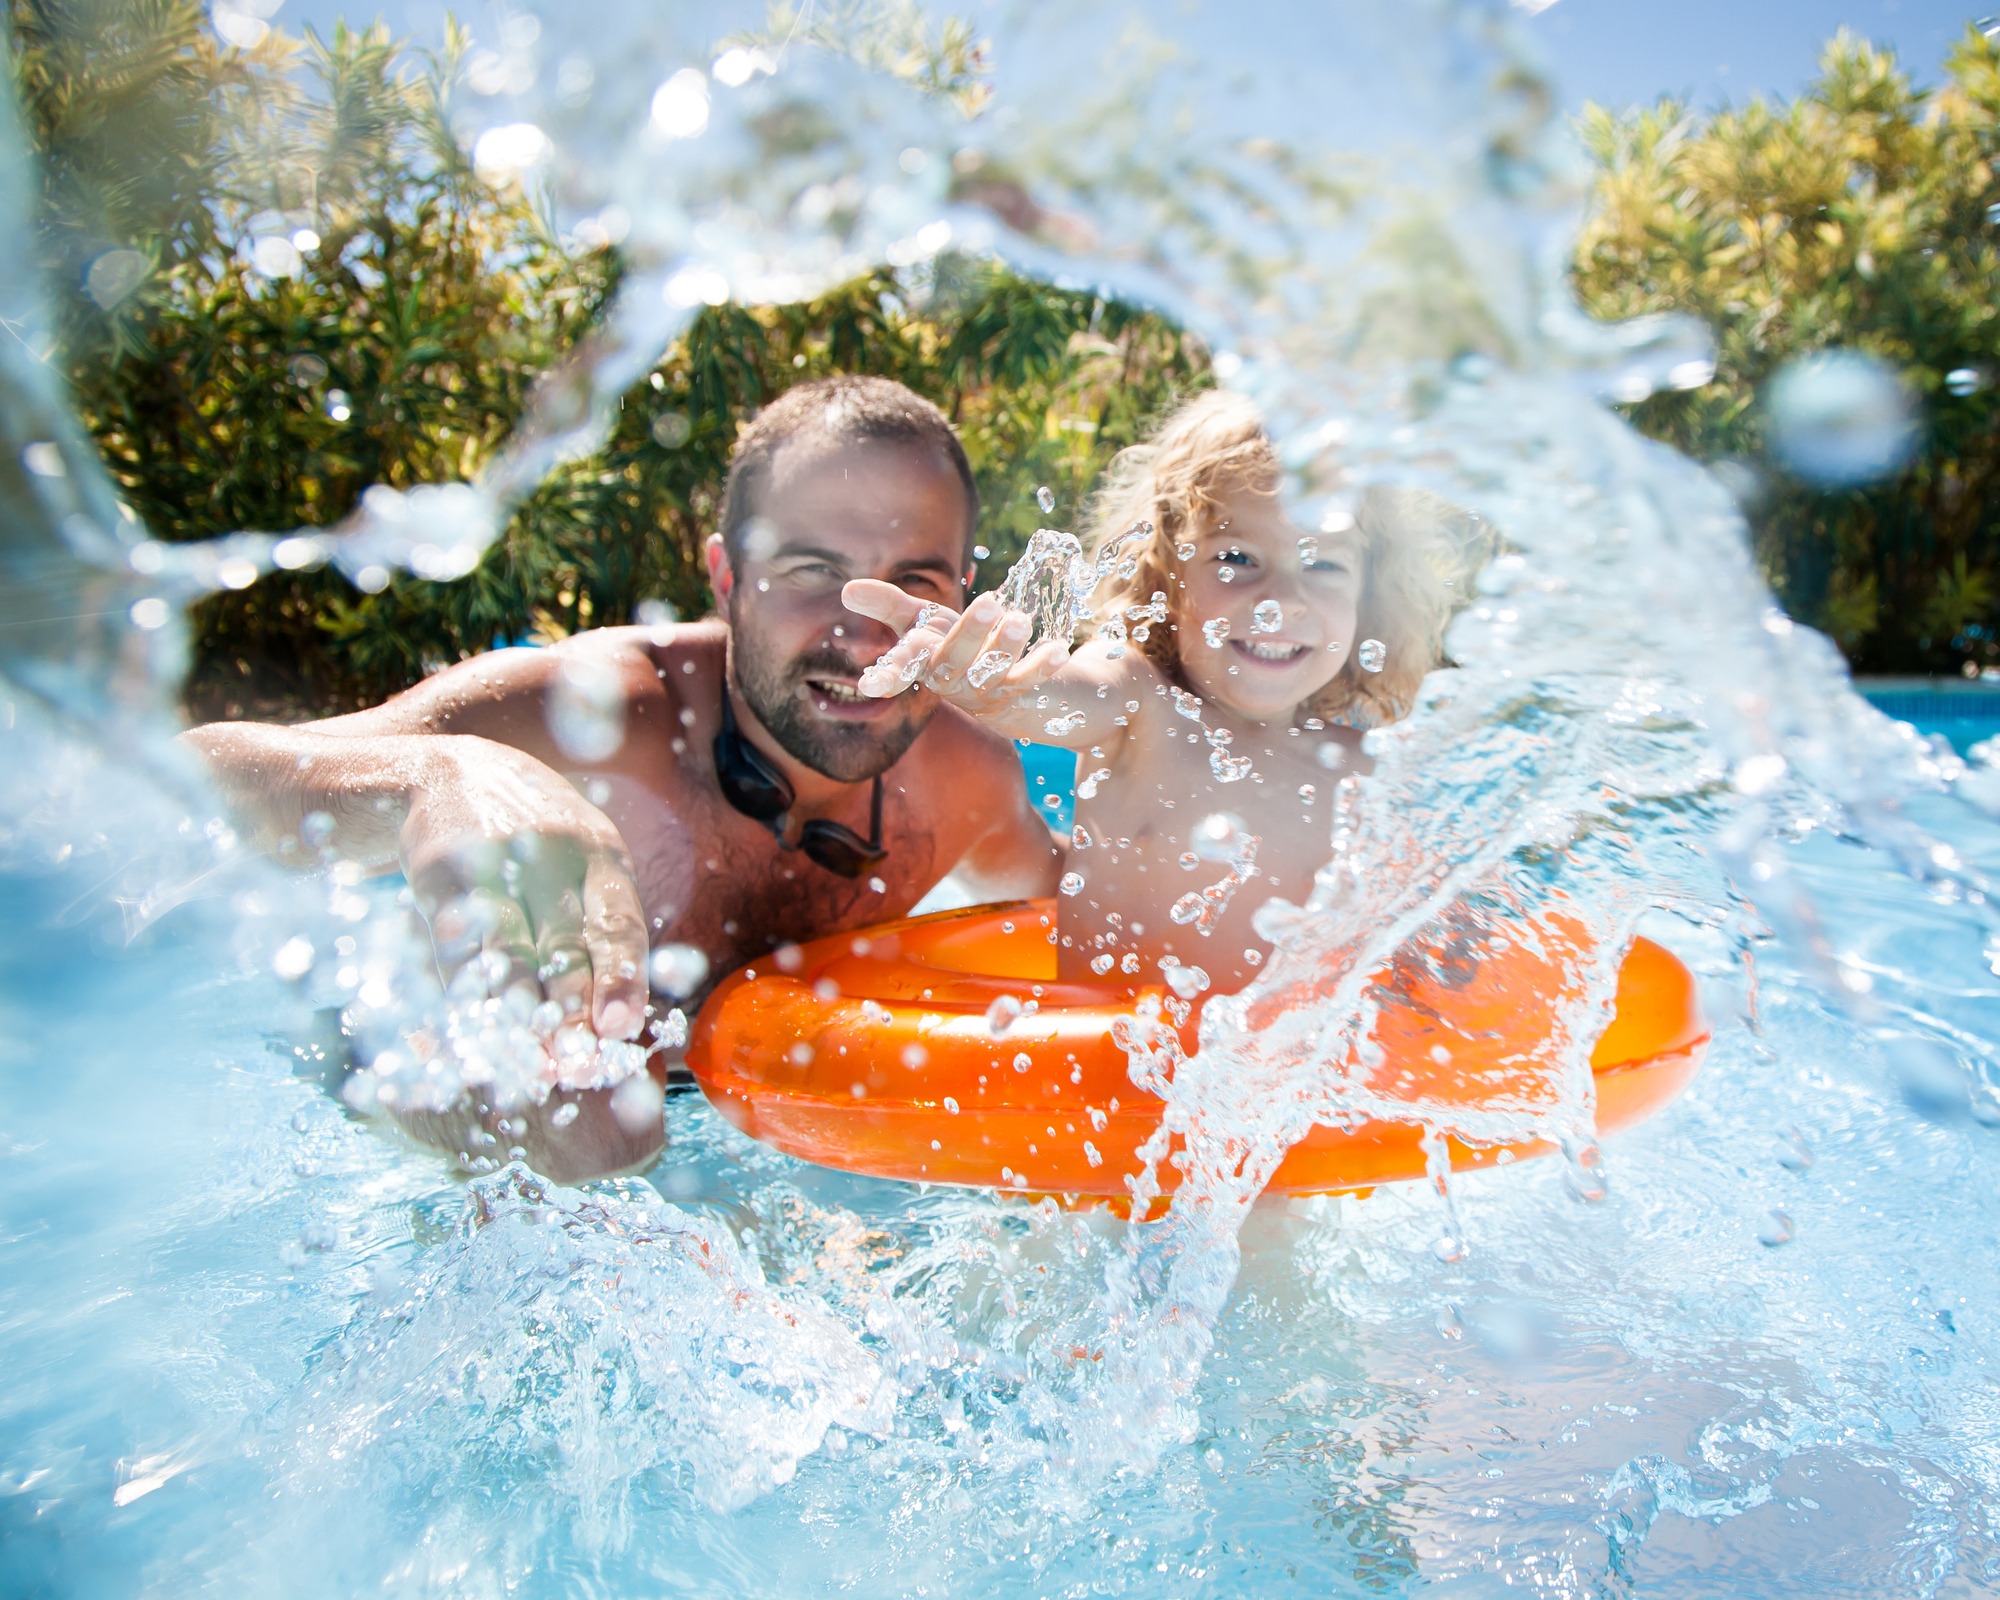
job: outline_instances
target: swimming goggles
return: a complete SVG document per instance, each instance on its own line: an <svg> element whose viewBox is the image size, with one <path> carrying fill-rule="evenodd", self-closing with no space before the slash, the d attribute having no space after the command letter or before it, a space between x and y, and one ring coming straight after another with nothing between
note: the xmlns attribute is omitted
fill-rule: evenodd
<svg viewBox="0 0 2000 1600"><path fill-rule="evenodd" d="M721 706L721 727L712 744L719 788L726 802L739 813L765 824L786 850L797 850L823 869L846 879L856 879L885 859L888 853L882 842L882 779L878 773L872 782L870 836L866 841L844 825L823 818L804 821L797 844L785 840L789 811L796 798L792 785L765 755L739 733L726 683Z"/></svg>

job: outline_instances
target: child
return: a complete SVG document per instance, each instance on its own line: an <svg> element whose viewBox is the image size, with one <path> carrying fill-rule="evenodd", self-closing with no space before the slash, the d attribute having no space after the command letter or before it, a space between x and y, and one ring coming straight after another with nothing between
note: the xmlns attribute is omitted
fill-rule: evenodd
<svg viewBox="0 0 2000 1600"><path fill-rule="evenodd" d="M1060 975L1164 974L1178 994L1240 989L1266 955L1251 915L1274 894L1302 903L1330 849L1334 787L1343 774L1366 770L1359 730L1403 715L1439 653L1449 594L1425 549L1445 522L1431 497L1372 489L1351 517L1330 516L1327 531L1310 534L1288 522L1278 494L1281 469L1255 408L1242 396L1211 392L1181 407L1148 443L1123 452L1098 500L1094 544L1103 576L1094 595L1095 636L1071 655L1054 639L1020 657L1033 625L988 592L958 616L871 579L846 585L847 606L895 628L903 637L859 683L864 694L895 695L913 681L1013 737L1062 745L1080 752L1075 830L1061 888Z"/></svg>

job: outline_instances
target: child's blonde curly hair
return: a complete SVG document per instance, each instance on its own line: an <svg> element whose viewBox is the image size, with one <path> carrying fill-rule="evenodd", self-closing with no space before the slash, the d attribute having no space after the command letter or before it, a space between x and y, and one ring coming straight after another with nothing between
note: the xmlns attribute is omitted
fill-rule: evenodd
<svg viewBox="0 0 2000 1600"><path fill-rule="evenodd" d="M1212 390L1189 401L1170 414L1149 440L1120 452L1093 501L1090 546L1096 556L1143 521L1152 525L1151 536L1124 545L1116 569L1101 580L1092 605L1099 626L1115 616L1148 626L1132 629L1133 642L1171 681L1182 682L1178 634L1201 623L1182 614L1179 545L1191 541L1216 520L1219 496L1231 490L1276 494L1283 472L1254 403L1239 394ZM1338 676L1307 703L1307 714L1362 727L1377 726L1408 714L1424 675L1442 662L1442 634L1454 607L1453 583L1461 600L1478 541L1469 519L1433 494L1371 487L1361 496L1355 519L1364 554L1356 639ZM1387 655L1381 672L1367 672L1358 663L1363 639L1379 640ZM1147 611L1156 595L1167 595L1168 620L1162 625Z"/></svg>

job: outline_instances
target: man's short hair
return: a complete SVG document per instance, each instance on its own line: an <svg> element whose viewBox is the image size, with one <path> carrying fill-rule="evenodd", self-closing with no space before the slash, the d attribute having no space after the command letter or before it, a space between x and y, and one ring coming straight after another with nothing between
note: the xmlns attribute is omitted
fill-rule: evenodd
<svg viewBox="0 0 2000 1600"><path fill-rule="evenodd" d="M779 450L787 444L890 444L939 453L949 461L962 483L966 506L965 558L969 563L980 503L968 459L953 427L938 407L898 382L875 376L839 375L798 384L764 407L741 434L733 452L722 505L720 534L732 563L740 553L742 528L759 510Z"/></svg>

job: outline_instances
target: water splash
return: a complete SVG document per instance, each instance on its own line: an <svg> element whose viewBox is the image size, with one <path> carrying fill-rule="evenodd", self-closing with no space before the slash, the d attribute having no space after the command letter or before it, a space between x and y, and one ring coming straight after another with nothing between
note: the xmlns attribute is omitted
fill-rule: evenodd
<svg viewBox="0 0 2000 1600"><path fill-rule="evenodd" d="M292 1492L325 1493L330 1477L355 1474L358 1486L385 1471L560 1497L586 1526L585 1545L627 1538L624 1503L634 1481L665 1467L684 1474L700 1500L719 1511L735 1510L790 1479L832 1428L881 1435L894 1415L896 1384L846 1327L814 1302L775 1293L725 1229L666 1204L642 1184L603 1194L560 1188L516 1166L472 1183L456 1233L330 1348L292 1404L285 1448Z"/></svg>

